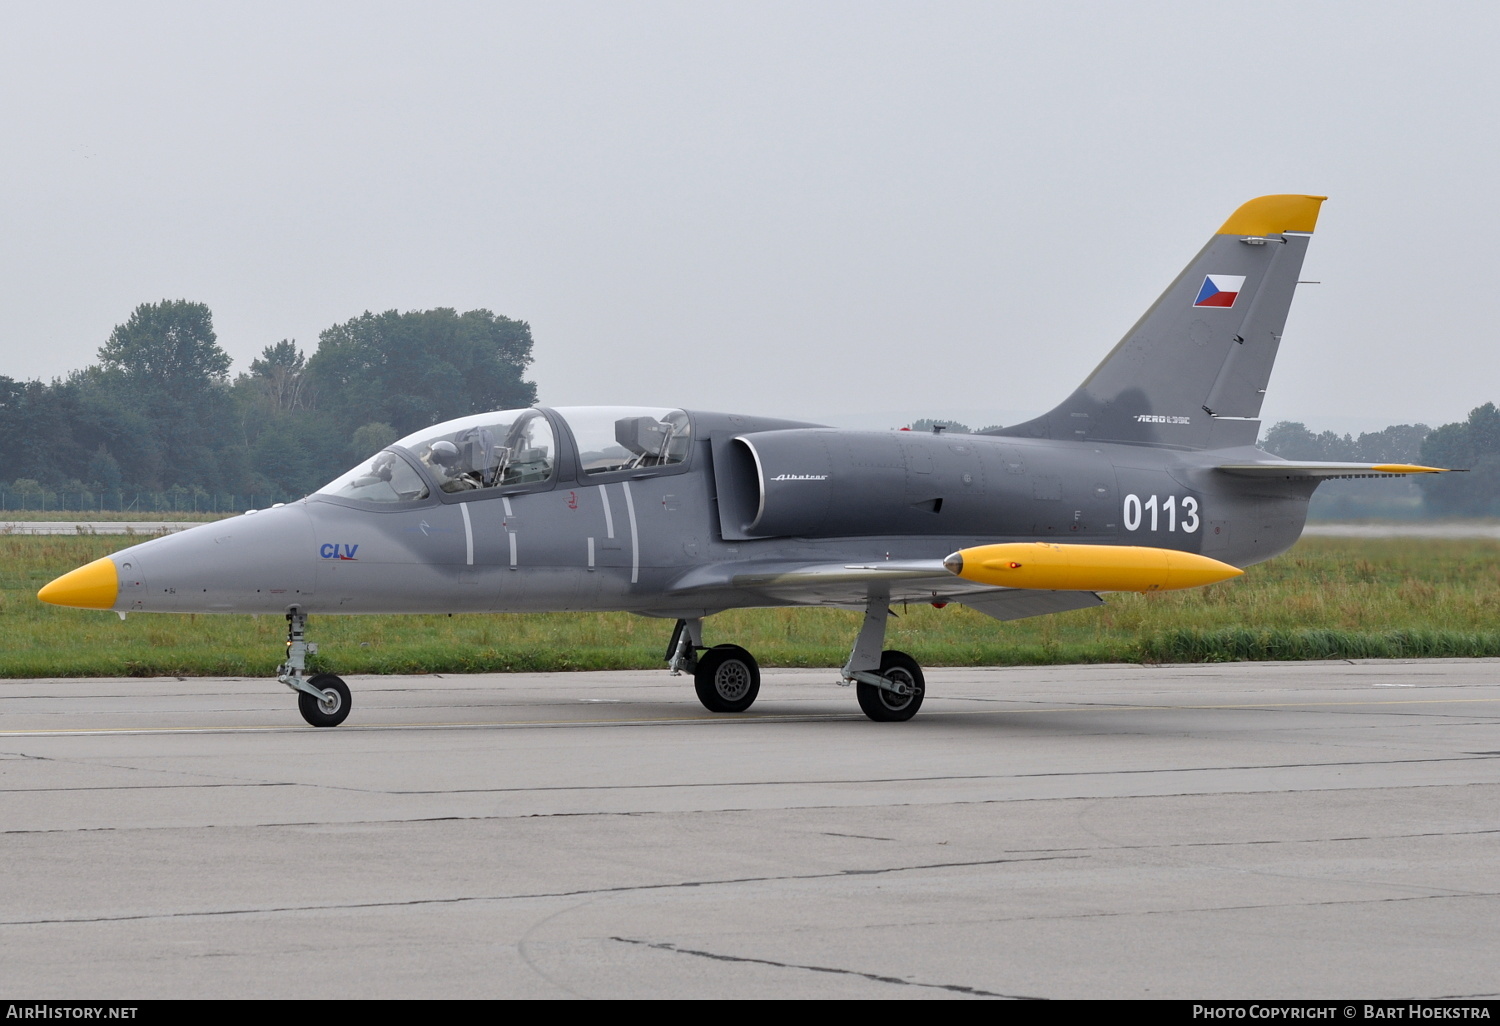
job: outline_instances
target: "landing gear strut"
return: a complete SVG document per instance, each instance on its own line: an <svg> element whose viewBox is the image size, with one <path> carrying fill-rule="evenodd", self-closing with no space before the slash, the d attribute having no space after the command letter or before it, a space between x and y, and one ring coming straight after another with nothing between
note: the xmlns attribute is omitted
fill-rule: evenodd
<svg viewBox="0 0 1500 1026"><path fill-rule="evenodd" d="M685 671L693 673L696 694L705 708L713 712L735 713L747 710L758 696L760 677L758 663L748 651L738 646L724 644L706 649L701 642L701 619L679 619L665 657L672 673L678 675Z"/></svg>
<svg viewBox="0 0 1500 1026"><path fill-rule="evenodd" d="M309 678L305 675L307 655L316 654L317 646L306 641L305 634L307 615L295 609L286 615L288 625L287 642L287 659L278 669L278 680L297 692L299 710L306 722L315 727L335 727L347 718L351 708L351 692L342 679L332 674L317 674Z"/></svg>
<svg viewBox="0 0 1500 1026"><path fill-rule="evenodd" d="M868 594L863 625L842 673L841 683L855 685L858 702L866 717L877 722L898 722L911 719L921 707L925 693L925 679L919 664L908 653L883 649L889 612L889 592L882 590ZM679 619L664 657L673 675L692 672L698 699L711 712L733 713L746 711L757 698L761 679L757 662L747 650L735 645L704 646L701 639L702 619Z"/></svg>
<svg viewBox="0 0 1500 1026"><path fill-rule="evenodd" d="M925 681L919 664L907 654L891 650L882 651L889 612L889 594L883 591L872 591L868 597L863 625L842 673L844 684L855 684L859 705L867 717L878 722L899 722L912 718L920 708L925 694Z"/></svg>

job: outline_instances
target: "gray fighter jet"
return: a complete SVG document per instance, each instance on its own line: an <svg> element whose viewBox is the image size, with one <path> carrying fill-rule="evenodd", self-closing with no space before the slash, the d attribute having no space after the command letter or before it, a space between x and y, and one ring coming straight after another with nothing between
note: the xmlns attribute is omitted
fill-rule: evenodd
<svg viewBox="0 0 1500 1026"><path fill-rule="evenodd" d="M1328 477L1399 477L1434 467L1283 461L1255 448L1261 405L1322 197L1279 194L1242 205L1074 393L1041 418L980 435L850 430L746 415L635 407L531 408L472 415L415 432L303 499L136 545L59 577L38 595L55 604L129 612L285 614L288 652L278 679L298 692L301 714L312 726L337 726L351 710L349 688L334 674L306 674L306 624L311 614L625 611L677 622L664 658L673 673L692 673L701 703L714 712L746 711L757 697L760 671L751 653L730 643L704 647L703 620L727 608L817 604L862 610L865 618L841 673L870 719L899 722L915 715L926 693L922 670L909 655L883 649L888 609L895 602L959 602L1001 621L1097 605L1103 592L1195 586L1228 577L1288 549L1299 537L1313 490Z"/></svg>

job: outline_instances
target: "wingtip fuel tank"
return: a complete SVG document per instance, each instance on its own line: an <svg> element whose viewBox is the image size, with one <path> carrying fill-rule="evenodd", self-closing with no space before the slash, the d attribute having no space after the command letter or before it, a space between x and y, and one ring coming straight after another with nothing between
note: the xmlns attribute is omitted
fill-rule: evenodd
<svg viewBox="0 0 1500 1026"><path fill-rule="evenodd" d="M1241 575L1244 570L1204 555L1155 547L1024 542L977 546L953 552L943 563L956 576L982 584L1010 588L1069 591L1116 592L1126 591L1145 592L1199 587Z"/></svg>

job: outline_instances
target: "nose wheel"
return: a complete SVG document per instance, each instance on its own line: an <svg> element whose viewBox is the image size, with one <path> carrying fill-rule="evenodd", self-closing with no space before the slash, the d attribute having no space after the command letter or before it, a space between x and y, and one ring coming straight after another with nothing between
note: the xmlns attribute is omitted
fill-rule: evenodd
<svg viewBox="0 0 1500 1026"><path fill-rule="evenodd" d="M319 674L307 679L306 684L322 693L320 698L306 691L298 690L298 704L300 712L306 722L315 727L334 727L345 721L351 709L351 691L342 679L333 674Z"/></svg>
<svg viewBox="0 0 1500 1026"><path fill-rule="evenodd" d="M307 616L294 606L292 611L288 612L287 659L278 669L278 680L297 692L299 711L306 722L315 727L335 727L345 721L352 707L350 690L343 680L336 675L323 673L309 677L305 675L307 656L316 653L316 646L307 642L305 635Z"/></svg>

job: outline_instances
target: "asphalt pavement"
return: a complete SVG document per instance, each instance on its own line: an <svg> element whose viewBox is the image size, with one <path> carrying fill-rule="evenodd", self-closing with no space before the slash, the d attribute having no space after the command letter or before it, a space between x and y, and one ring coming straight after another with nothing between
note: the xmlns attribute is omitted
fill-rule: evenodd
<svg viewBox="0 0 1500 1026"><path fill-rule="evenodd" d="M831 670L766 670L760 701L745 715L705 713L686 679L653 672L350 678L355 708L345 726L325 731L302 725L292 693L269 679L0 680L0 991L37 998L298 997L1417 998L1500 994L1500 660L930 670L925 708L908 724L869 723Z"/></svg>

